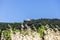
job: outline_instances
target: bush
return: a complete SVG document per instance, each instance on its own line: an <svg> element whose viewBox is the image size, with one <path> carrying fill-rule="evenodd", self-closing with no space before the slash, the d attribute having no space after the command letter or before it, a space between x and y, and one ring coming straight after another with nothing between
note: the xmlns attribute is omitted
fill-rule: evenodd
<svg viewBox="0 0 60 40"><path fill-rule="evenodd" d="M38 32L39 33L41 37L42 35L43 37L44 33L43 31L46 29L44 28L46 27L43 26L39 27Z"/></svg>
<svg viewBox="0 0 60 40"><path fill-rule="evenodd" d="M7 40L11 40L10 33L11 33L10 30L6 30L2 32L4 36L6 39Z"/></svg>

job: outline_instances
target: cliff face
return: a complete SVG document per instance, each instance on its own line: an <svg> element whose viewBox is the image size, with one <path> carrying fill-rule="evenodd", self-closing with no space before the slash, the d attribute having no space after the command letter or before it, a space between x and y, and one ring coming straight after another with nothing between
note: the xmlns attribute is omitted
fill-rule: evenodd
<svg viewBox="0 0 60 40"><path fill-rule="evenodd" d="M26 20L22 23L0 23L0 39L3 40L60 40L60 19L39 19L35 20L33 19L28 20L30 21Z"/></svg>

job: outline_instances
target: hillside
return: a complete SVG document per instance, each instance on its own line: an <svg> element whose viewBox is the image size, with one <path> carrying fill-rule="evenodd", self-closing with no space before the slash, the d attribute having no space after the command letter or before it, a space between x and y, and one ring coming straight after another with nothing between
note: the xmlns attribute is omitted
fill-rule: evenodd
<svg viewBox="0 0 60 40"><path fill-rule="evenodd" d="M23 23L22 22L18 23L3 23L1 21L0 26L1 31L2 30L6 30L8 28L9 30L9 28L8 24L11 25L12 28L15 28L21 30L21 24L22 24L25 26L26 23L27 25L32 27L35 26L37 28L41 27L40 26L48 24L50 27L53 26L55 27L58 26L60 27L60 19L36 19L38 20L31 19L30 21L26 20L25 19Z"/></svg>
<svg viewBox="0 0 60 40"><path fill-rule="evenodd" d="M29 19L29 20L24 20L24 22L20 22L20 23L2 23L2 22L0 23L0 38L1 40L20 40L21 39L21 40L27 40L27 38L29 38L28 40L50 40L51 37L51 40L60 40L60 19ZM50 35L48 36L48 35ZM22 37L22 38L21 38ZM47 37L48 37L48 38ZM37 38L37 39L36 38Z"/></svg>

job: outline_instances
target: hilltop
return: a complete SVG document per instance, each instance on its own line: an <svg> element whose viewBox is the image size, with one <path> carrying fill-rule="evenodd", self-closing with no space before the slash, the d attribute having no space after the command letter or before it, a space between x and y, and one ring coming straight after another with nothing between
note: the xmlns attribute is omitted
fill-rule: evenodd
<svg viewBox="0 0 60 40"><path fill-rule="evenodd" d="M33 28L34 25L37 29L40 27L40 26L48 24L51 28L52 25L54 27L59 26L60 28L60 19L30 19L28 20L24 20L24 22L16 23L18 22L14 23L3 23L5 22L2 23L1 21L0 25L0 29L5 30L10 27L8 25L8 24L13 28L15 28L21 30L21 26L22 24L25 28L25 24L26 24L32 28Z"/></svg>

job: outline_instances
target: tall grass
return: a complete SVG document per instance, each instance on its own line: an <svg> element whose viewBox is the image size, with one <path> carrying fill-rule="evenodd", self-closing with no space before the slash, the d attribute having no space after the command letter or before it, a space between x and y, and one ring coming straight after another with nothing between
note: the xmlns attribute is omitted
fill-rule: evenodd
<svg viewBox="0 0 60 40"><path fill-rule="evenodd" d="M2 31L2 34L0 29L1 36L1 40L60 40L60 30L59 32L58 28L53 28L57 31L54 31L51 27L50 29L49 25L45 25L47 26L43 26L39 27L37 31L32 30L28 25L26 30L18 30L16 29L12 30L12 28L5 30ZM22 27L22 29L23 29L23 28Z"/></svg>

